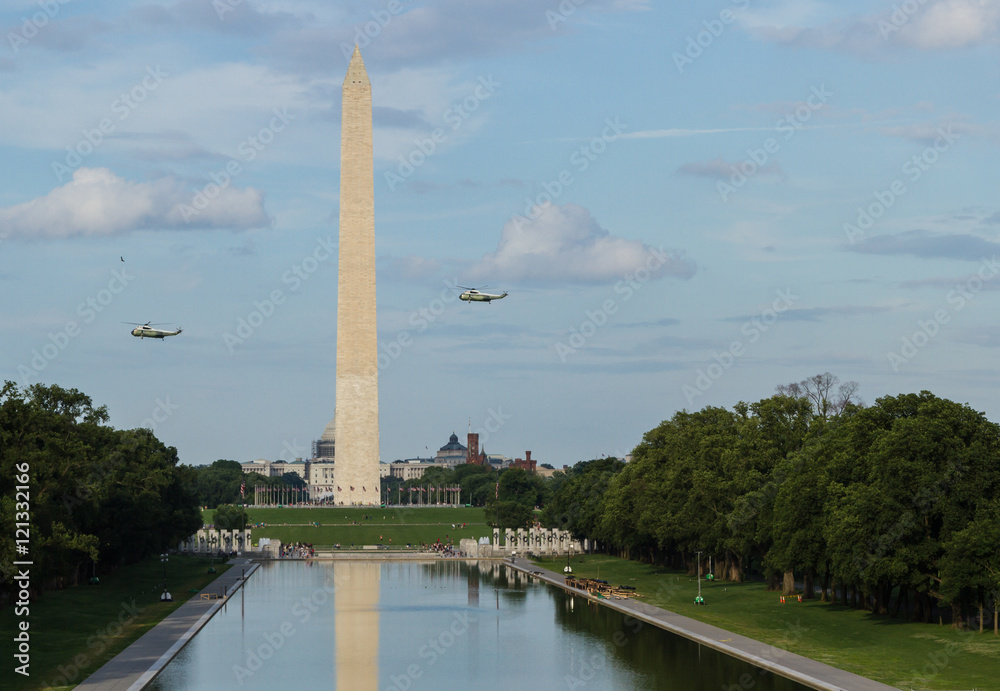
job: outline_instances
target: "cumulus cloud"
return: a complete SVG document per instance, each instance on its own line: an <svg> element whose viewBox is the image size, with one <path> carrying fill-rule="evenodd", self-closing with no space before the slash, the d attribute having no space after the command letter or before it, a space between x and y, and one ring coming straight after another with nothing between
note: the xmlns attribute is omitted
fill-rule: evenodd
<svg viewBox="0 0 1000 691"><path fill-rule="evenodd" d="M17 205L0 208L0 231L9 237L24 239L81 236L108 236L143 229L244 228L263 227L271 223L263 207L263 192L254 189L210 186L194 192L170 176L146 182L128 181L103 168L80 168L75 171L72 180L41 197ZM199 199L198 193L208 193Z"/></svg>
<svg viewBox="0 0 1000 691"><path fill-rule="evenodd" d="M944 0L932 4L923 11L916 14L913 20L901 28L900 35L908 44L920 49L941 49L956 48L996 42L1000 21L1000 3L996 0Z"/></svg>
<svg viewBox="0 0 1000 691"><path fill-rule="evenodd" d="M466 272L470 280L501 280L507 283L516 281L590 283L619 280L641 268L649 269L654 277L673 276L688 279L695 273L695 265L678 253L673 254L637 241L616 237L600 226L587 209L573 204L559 205L546 203L536 208L539 214L532 220L517 216L504 225L496 251L486 255Z"/></svg>

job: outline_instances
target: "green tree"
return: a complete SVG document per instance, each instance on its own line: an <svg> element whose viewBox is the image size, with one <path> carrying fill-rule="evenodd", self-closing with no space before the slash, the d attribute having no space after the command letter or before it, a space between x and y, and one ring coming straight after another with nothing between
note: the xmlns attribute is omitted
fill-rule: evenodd
<svg viewBox="0 0 1000 691"><path fill-rule="evenodd" d="M249 516L243 507L237 506L230 504L223 504L216 508L214 515L214 523L217 528L224 530L244 530L249 521Z"/></svg>
<svg viewBox="0 0 1000 691"><path fill-rule="evenodd" d="M863 605L879 613L887 613L891 593L898 588L900 599L914 595L917 615L928 621L932 604L951 607L953 622L960 622L962 588L973 585L961 582L961 569L954 568L949 582L945 545L967 529L987 497L994 497L1000 489L1000 428L970 407L938 398L927 391L878 399L875 405L856 413L841 428L844 436L829 465L831 482L825 535L830 548L832 566L838 579L860 591Z"/></svg>
<svg viewBox="0 0 1000 691"><path fill-rule="evenodd" d="M28 523L35 586L58 587L75 584L97 563L100 569L113 568L175 545L195 531L201 523L189 473L177 465L176 449L164 446L148 429L120 431L107 426L108 416L105 407L95 407L89 397L74 389L36 384L21 390L7 381L0 392L0 503L0 516L13 536L15 521ZM17 517L17 491L28 492L30 509L26 522ZM15 484L28 487L18 491Z"/></svg>
<svg viewBox="0 0 1000 691"><path fill-rule="evenodd" d="M577 538L598 539L601 514L604 508L603 499L613 477L625 468L625 463L615 458L602 458L579 463L572 467L542 512L541 521L547 527L568 530Z"/></svg>

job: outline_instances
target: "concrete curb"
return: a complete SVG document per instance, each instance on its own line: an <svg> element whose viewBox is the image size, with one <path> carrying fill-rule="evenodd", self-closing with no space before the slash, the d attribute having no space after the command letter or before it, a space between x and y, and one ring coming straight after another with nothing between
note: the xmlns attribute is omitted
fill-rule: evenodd
<svg viewBox="0 0 1000 691"><path fill-rule="evenodd" d="M504 562L509 566L578 596L583 597L665 630L820 691L899 691L898 689L805 657L648 604L632 600L612 600L596 598L584 591L566 586L564 577L523 559L515 559Z"/></svg>
<svg viewBox="0 0 1000 691"><path fill-rule="evenodd" d="M230 561L231 568L203 589L198 596L194 596L82 682L74 689L86 691L138 691L150 683L187 643L226 603L229 597L245 583L247 578L259 568L259 564L240 559ZM207 601L200 598L201 593L218 594L221 588L226 588L222 592L224 597ZM251 568L241 575L238 567L247 565Z"/></svg>

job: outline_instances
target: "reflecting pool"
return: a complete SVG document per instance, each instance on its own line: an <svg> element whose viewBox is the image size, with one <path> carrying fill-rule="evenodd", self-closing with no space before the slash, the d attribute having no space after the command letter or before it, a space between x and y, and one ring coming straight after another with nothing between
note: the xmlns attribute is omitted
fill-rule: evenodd
<svg viewBox="0 0 1000 691"><path fill-rule="evenodd" d="M456 561L417 563L396 561L272 562L263 565L148 687L159 691L217 689L334 688L344 691L380 691L499 689L638 689L798 691L807 687L777 676L533 579L499 563Z"/></svg>

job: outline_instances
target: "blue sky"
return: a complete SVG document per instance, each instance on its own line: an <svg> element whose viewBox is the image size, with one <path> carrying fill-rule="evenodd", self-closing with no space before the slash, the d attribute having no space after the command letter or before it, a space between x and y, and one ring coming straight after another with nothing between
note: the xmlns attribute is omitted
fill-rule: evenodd
<svg viewBox="0 0 1000 691"><path fill-rule="evenodd" d="M814 0L660 3L632 0L361 1L334 5L313 1L8 2L0 10L0 269L0 352L4 379L77 387L108 407L115 427L149 426L188 463L304 456L334 413L340 93L349 51L359 42L373 88L382 461L433 453L453 432L479 431L487 451L560 465L630 451L644 433L679 410L759 400L781 385L827 371L858 384L862 400L926 389L1000 418L997 372L1000 204L996 197L999 1L819 2ZM162 342L133 339L126 321L183 326L183 335ZM511 292L501 303L468 305L457 300L458 284Z"/></svg>

